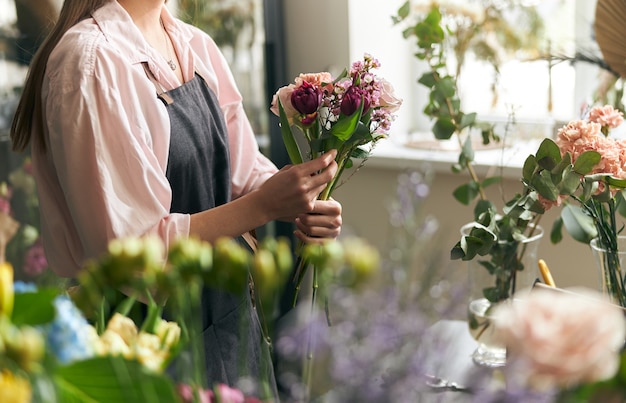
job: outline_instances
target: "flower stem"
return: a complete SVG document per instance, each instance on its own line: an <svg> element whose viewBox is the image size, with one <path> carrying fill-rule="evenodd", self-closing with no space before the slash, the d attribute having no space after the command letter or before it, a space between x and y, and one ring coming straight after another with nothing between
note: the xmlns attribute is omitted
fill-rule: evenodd
<svg viewBox="0 0 626 403"><path fill-rule="evenodd" d="M303 380L305 387L305 401L308 401L310 396L312 379L313 365L313 338L311 330L309 330L308 334L306 358L303 370ZM312 324L315 311L317 291L318 287L318 269L313 265L313 287L311 301L310 317Z"/></svg>

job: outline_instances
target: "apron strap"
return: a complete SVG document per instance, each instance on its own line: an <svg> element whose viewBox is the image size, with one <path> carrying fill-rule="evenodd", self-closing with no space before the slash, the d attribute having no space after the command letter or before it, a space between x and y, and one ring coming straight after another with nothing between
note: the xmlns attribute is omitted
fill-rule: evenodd
<svg viewBox="0 0 626 403"><path fill-rule="evenodd" d="M167 105L171 105L174 101L172 97L168 95L163 87L156 79L153 74L150 70L146 62L142 62L142 65L147 76L154 86L157 94L157 97L163 101Z"/></svg>

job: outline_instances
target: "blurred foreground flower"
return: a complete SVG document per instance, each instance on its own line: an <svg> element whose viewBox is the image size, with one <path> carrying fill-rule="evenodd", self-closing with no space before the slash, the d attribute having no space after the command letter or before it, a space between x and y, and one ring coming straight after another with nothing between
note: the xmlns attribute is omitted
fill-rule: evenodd
<svg viewBox="0 0 626 403"><path fill-rule="evenodd" d="M30 402L32 398L32 393L29 381L21 377L17 376L8 370L4 368L0 373L0 389L3 403L23 403Z"/></svg>
<svg viewBox="0 0 626 403"><path fill-rule="evenodd" d="M581 384L610 379L617 371L620 364L620 354L626 335L626 325L623 309L608 302L602 294L591 290L581 289L575 292L544 290L539 289L529 293L527 297L497 306L493 312L497 335L506 346L509 359L506 370L511 382L520 383L537 390L544 390L570 388Z"/></svg>

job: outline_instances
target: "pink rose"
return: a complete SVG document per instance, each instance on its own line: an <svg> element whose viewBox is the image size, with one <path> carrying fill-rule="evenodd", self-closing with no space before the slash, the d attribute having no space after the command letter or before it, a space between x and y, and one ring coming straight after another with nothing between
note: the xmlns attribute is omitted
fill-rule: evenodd
<svg viewBox="0 0 626 403"><path fill-rule="evenodd" d="M280 116L278 101L279 99L284 111L286 116L290 123L291 124L293 120L299 113L294 107L291 102L291 98L292 94L296 87L294 84L290 84L290 85L282 87L274 94L270 110L277 116Z"/></svg>
<svg viewBox="0 0 626 403"><path fill-rule="evenodd" d="M326 90L332 92L333 87L332 84L333 79L330 73L326 72L321 72L317 73L303 73L295 78L295 84L297 87L301 86L304 81L317 87L321 90Z"/></svg>
<svg viewBox="0 0 626 403"><path fill-rule="evenodd" d="M382 107L387 109L388 113L394 113L398 111L403 101L395 95L395 91L392 85L388 81L381 77L380 81L381 85L380 84L381 91L379 99L379 105Z"/></svg>
<svg viewBox="0 0 626 403"><path fill-rule="evenodd" d="M583 289L572 292L563 290L554 291L540 289L532 291L522 299L498 306L494 310L495 333L501 343L507 346L508 368L513 381L520 381L528 386L538 390L545 390L554 387L567 387L585 383L608 379L614 375L619 367L620 357L619 352L626 336L626 326L623 312L621 308L608 302L603 295L595 291Z"/></svg>

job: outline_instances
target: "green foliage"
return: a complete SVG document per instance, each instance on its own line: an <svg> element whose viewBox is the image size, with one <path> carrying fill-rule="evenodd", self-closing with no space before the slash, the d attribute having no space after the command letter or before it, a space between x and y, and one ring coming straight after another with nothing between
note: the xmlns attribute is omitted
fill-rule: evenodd
<svg viewBox="0 0 626 403"><path fill-rule="evenodd" d="M54 379L57 386L59 401L65 402L96 403L142 402L151 403L168 403L181 401L175 391L172 381L164 375L160 375L147 371L139 362L126 360L120 356L110 356L80 361L70 365L61 367L57 370Z"/></svg>
<svg viewBox="0 0 626 403"><path fill-rule="evenodd" d="M501 178L496 176L480 179L473 166L474 156L472 133L479 132L484 146L501 140L495 132L493 124L478 121L476 113L463 111L457 92L457 82L466 52L471 48L481 59L490 61L495 67L499 64L498 53L480 31L490 32L496 24L505 31L495 33L499 40L511 46L519 46L521 42L511 43L513 29L509 27L500 11L489 2L484 3L487 15L485 21L491 25L466 27L460 25L453 27L447 22L461 20L462 16L447 17L445 7L434 4L424 15L417 16L415 21L410 20L410 2L405 2L393 18L394 23L410 22L403 34L405 38L414 38L417 49L415 57L428 63L429 69L417 81L429 90L428 102L422 112L433 120L432 131L435 138L441 140L456 139L460 147L458 162L451 168L457 173L465 171L469 177L469 181L453 190L453 197L463 205L475 204L473 221L477 224L451 249L451 259L471 260L481 258L480 263L494 278L494 286L484 289L485 297L494 302L508 298L514 290L516 272L523 269L520 262L524 251L517 248L523 240L533 232L535 225L531 223L543 210L535 194L517 195L504 205L504 214L499 214L494 204L487 200L485 188L500 182ZM551 182L533 175L539 162L530 159L524 168L524 176L532 180L539 180L539 186ZM454 71L448 66L449 56L447 52L452 49L456 58L457 67ZM548 156L555 155L549 143L541 151ZM552 200L559 194L556 188L550 188Z"/></svg>

